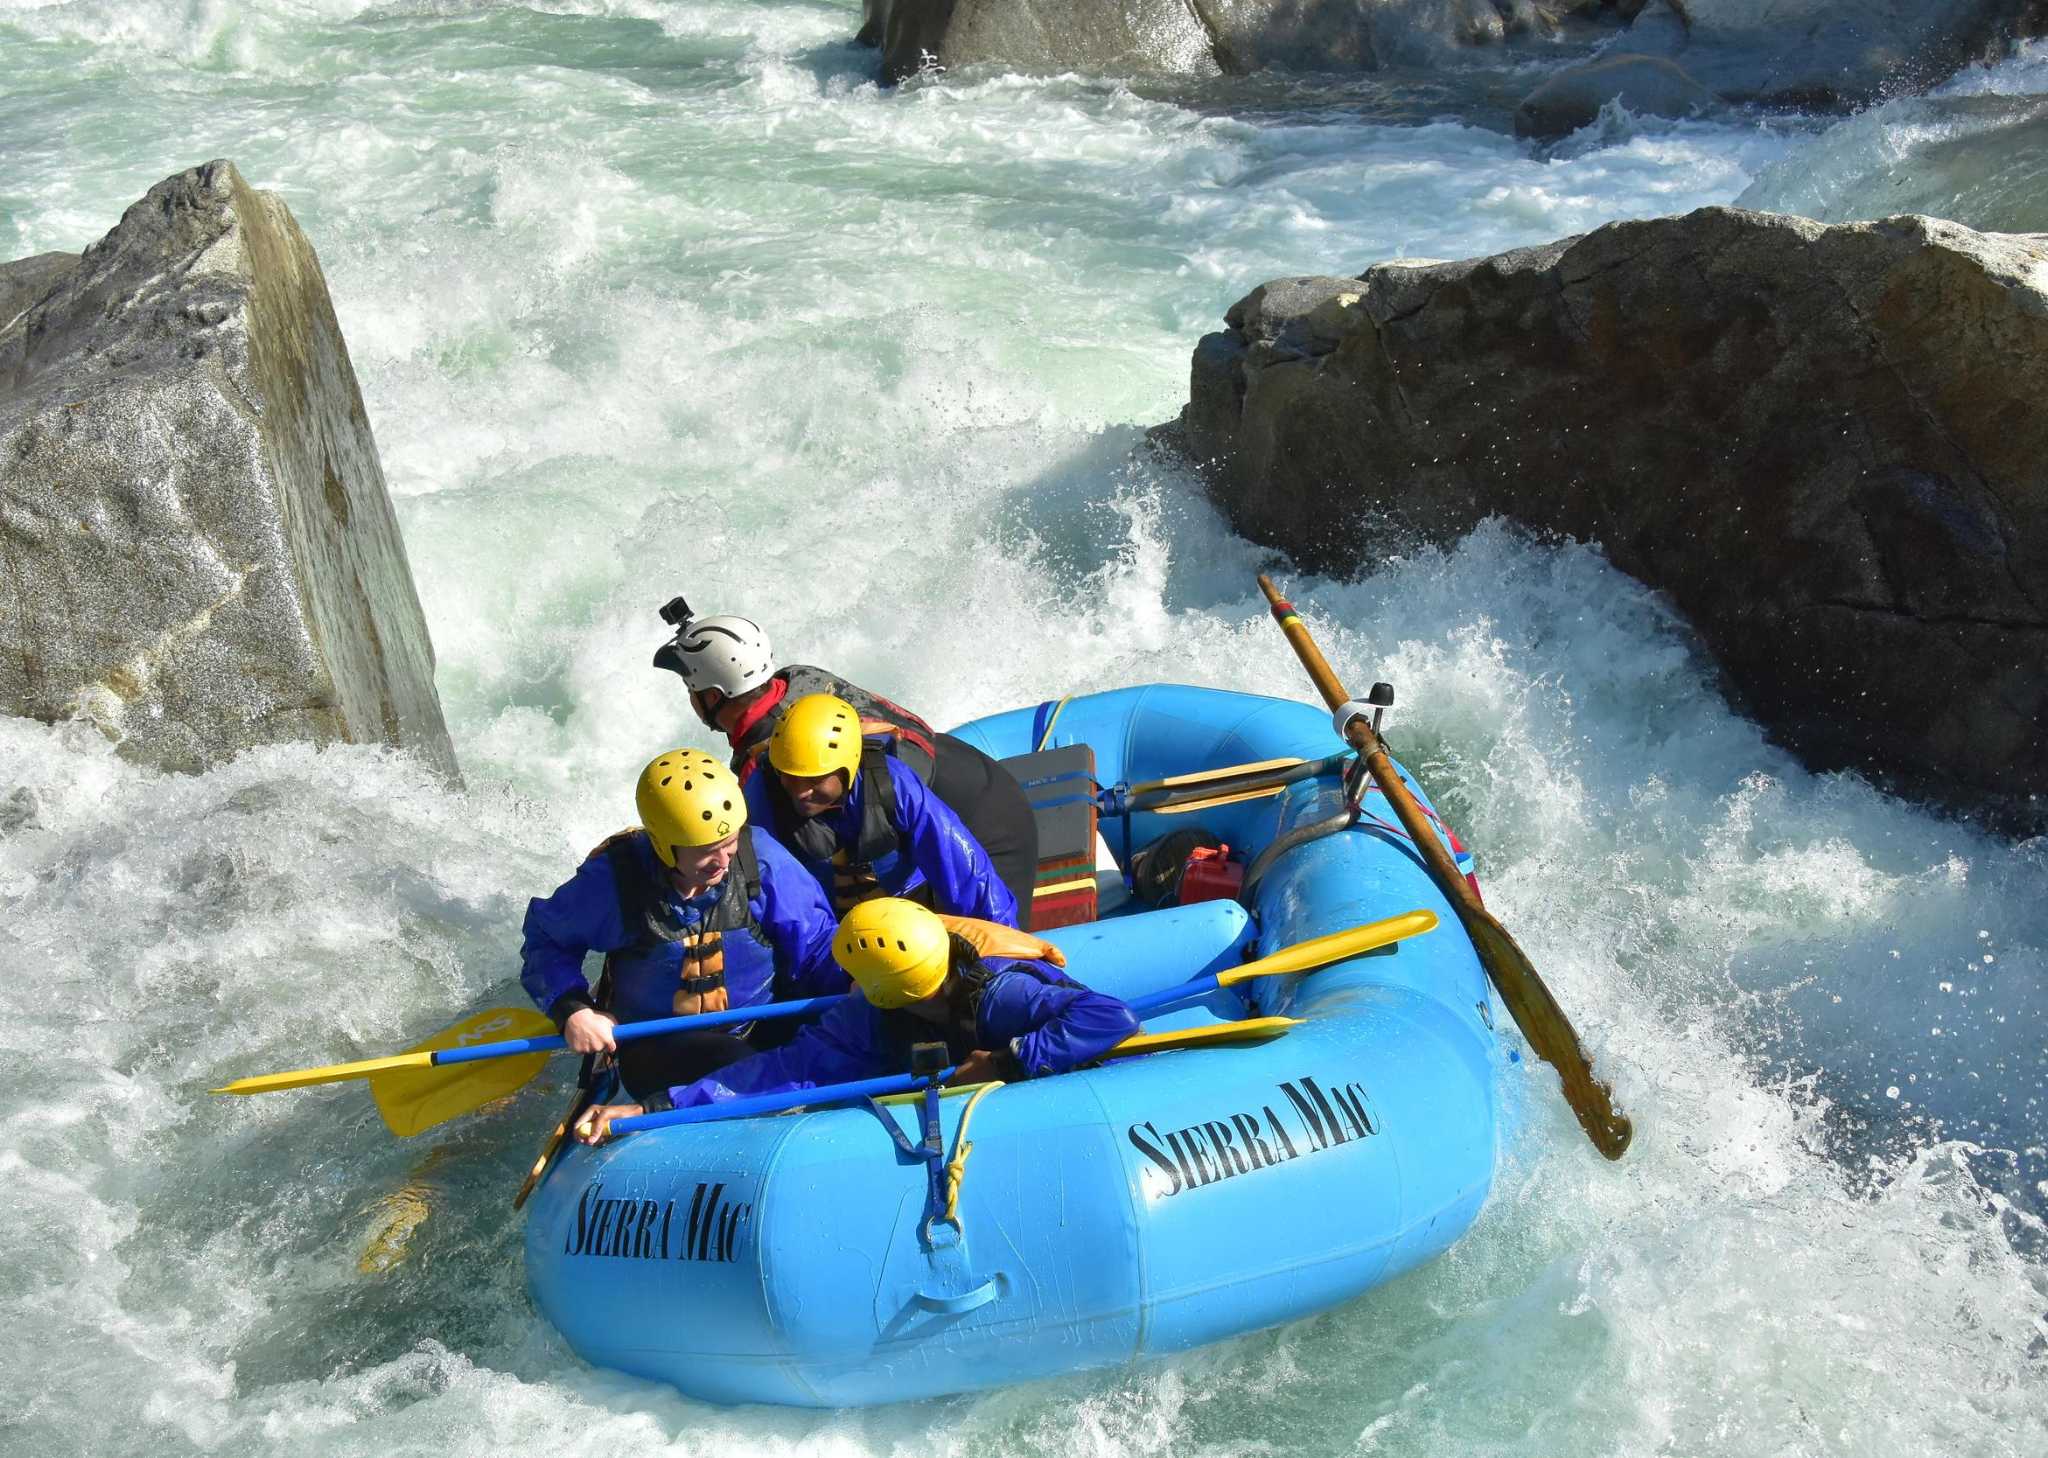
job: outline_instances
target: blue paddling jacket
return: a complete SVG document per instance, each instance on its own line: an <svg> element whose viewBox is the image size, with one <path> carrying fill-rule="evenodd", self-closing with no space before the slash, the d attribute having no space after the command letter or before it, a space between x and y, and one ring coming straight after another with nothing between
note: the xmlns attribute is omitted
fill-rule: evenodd
<svg viewBox="0 0 2048 1458"><path fill-rule="evenodd" d="M741 1060L699 1080L668 1090L669 1104L682 1109L748 1095L810 1088L907 1071L912 1044L945 1040L951 1064L978 1049L1002 1054L1005 1080L1063 1073L1098 1059L1138 1030L1139 1019L1122 999L1085 987L1044 961L992 957L963 969L957 963L948 981L952 1016L946 1024L929 1021L905 1010L878 1010L856 992L785 1046ZM647 1107L660 1106L658 1094Z"/></svg>
<svg viewBox="0 0 2048 1458"><path fill-rule="evenodd" d="M606 953L613 983L608 1014L622 1022L672 1016L679 991L700 993L723 984L731 1007L845 992L851 982L830 956L835 921L814 878L765 833L748 824L726 877L703 895L687 900L678 897L644 830L615 835L586 859L572 878L545 899L531 899L524 923L521 981L536 1005L561 1025L579 1008L594 1005L582 965L590 952Z"/></svg>
<svg viewBox="0 0 2048 1458"><path fill-rule="evenodd" d="M1018 926L1017 898L997 875L987 851L951 808L905 762L872 740L865 740L859 767L844 798L831 810L807 820L799 815L772 767L745 782L750 823L771 828L777 840L814 875L839 912L874 894L901 895L928 884L934 911Z"/></svg>

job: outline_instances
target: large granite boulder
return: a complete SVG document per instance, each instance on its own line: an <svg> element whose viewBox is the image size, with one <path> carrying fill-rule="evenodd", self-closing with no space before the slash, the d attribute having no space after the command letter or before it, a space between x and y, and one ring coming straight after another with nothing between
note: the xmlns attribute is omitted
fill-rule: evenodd
<svg viewBox="0 0 2048 1458"><path fill-rule="evenodd" d="M1033 71L1127 75L1156 74L1215 75L1218 70L1209 36L1187 0L866 0L865 20L859 38L881 47L885 79L896 82L927 68L995 64Z"/></svg>
<svg viewBox="0 0 2048 1458"><path fill-rule="evenodd" d="M9 266L0 280L0 711L51 721L84 717L136 759L167 768L199 770L254 745L288 740L382 742L413 750L452 777L457 768L433 681L433 653L355 379L315 252L280 199L251 190L229 162L213 162L161 182L108 235L64 267L45 258Z"/></svg>
<svg viewBox="0 0 2048 1458"><path fill-rule="evenodd" d="M1571 81L1573 115L1596 113L1603 102L1618 99L1659 115L1689 114L1701 94L1732 101L1803 105L1855 103L1922 87L2014 37L2039 32L2048 11L2042 0L865 0L859 40L882 48L885 78L893 82L931 66L997 65L1028 71L1182 75L1245 74L1270 68L1304 72L1454 65L1503 42L1567 37L1580 43L1566 54L1582 60L1595 45L1608 46L1604 61L1655 59L1677 70L1660 73L1642 66L1589 69ZM1558 99L1533 100L1540 115L1551 115ZM1526 130L1530 135L1557 135L1553 122Z"/></svg>
<svg viewBox="0 0 2048 1458"><path fill-rule="evenodd" d="M2039 29L2039 0L1654 0L1636 17L1614 50L1671 58L1708 89L1726 99L1800 105L1858 103L1931 84L2004 40Z"/></svg>
<svg viewBox="0 0 2048 1458"><path fill-rule="evenodd" d="M1320 571L1352 572L1396 540L1455 535L1490 514L1602 544L1617 567L1666 592L1695 626L1749 712L1817 767L1855 766L1910 792L2038 825L2048 804L2048 360L2048 237L1983 234L1922 216L1840 226L1716 207L1681 217L1621 223L1543 247L1457 263L1381 264L1355 279L1293 278L1254 290L1195 351L1189 404L1169 436L1204 467L1216 499L1240 530Z"/></svg>
<svg viewBox="0 0 2048 1458"><path fill-rule="evenodd" d="M1516 135L1547 139L1561 137L1595 122L1607 104L1617 103L1636 116L1682 118L1705 114L1717 108L1716 98L1673 61L1651 56L1625 54L1565 68L1545 80L1520 103L1513 118Z"/></svg>
<svg viewBox="0 0 2048 1458"><path fill-rule="evenodd" d="M994 64L1035 71L1073 70L1098 74L1242 74L1273 67L1303 71L1362 70L1439 58L1461 46L1492 43L1519 34L1549 34L1565 15L1598 11L1602 0L866 0L859 40L882 47L885 77L896 81L930 65Z"/></svg>
<svg viewBox="0 0 2048 1458"><path fill-rule="evenodd" d="M79 255L53 251L10 262L0 262L0 330L9 325L30 305L52 289L79 265Z"/></svg>

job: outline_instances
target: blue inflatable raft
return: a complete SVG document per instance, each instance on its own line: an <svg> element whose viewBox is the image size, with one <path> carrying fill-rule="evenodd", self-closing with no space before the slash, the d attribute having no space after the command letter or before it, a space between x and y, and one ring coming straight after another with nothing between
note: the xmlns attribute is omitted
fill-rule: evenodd
<svg viewBox="0 0 2048 1458"><path fill-rule="evenodd" d="M943 1218L943 1167L921 1156L929 1116L918 1098L659 1130L565 1152L531 1203L525 1254L533 1300L583 1357L717 1402L833 1406L902 1401L1129 1363L1308 1316L1352 1298L1440 1253L1469 1227L1489 1190L1496 1146L1495 1043L1486 977L1453 912L1390 817L1350 828L1280 854L1241 904L1226 899L1121 915L1048 933L1081 981L1133 998L1320 935L1423 907L1441 917L1437 930L1302 976L1258 978L1147 1022L1147 1031L1281 1013L1304 1021L1268 1043L1155 1053L1045 1080L994 1088L974 1103L952 1221ZM1274 758L1322 759L1343 749L1322 710L1249 695L1161 684L996 715L955 731L999 758L1077 742L1093 748L1098 782L1111 787ZM1343 811L1342 787L1333 773L1191 815L1105 818L1102 833L1119 855L1193 819L1252 857L1286 833ZM935 1105L944 1154L958 1160L966 1098L953 1090Z"/></svg>

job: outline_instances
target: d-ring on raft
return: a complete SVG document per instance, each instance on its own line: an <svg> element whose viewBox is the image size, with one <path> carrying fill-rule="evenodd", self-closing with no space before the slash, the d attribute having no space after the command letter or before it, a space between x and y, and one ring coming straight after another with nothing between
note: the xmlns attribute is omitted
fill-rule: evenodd
<svg viewBox="0 0 2048 1458"><path fill-rule="evenodd" d="M1229 899L1119 915L1050 932L1078 979L1133 1000L1266 952L1418 908L1438 914L1441 927L1313 972L1216 989L1146 1021L1147 1032L1283 1013L1302 1022L1268 1042L1163 1052L992 1091L970 1099L929 1096L654 1130L565 1153L530 1203L525 1252L533 1300L587 1361L663 1381L704 1400L818 1406L864 1405L986 1388L1175 1352L1323 1311L1438 1255L1468 1228L1486 1198L1496 1158L1495 1041L1485 972L1413 845L1369 797L1353 828L1296 843L1260 871L1249 908ZM1306 705L1207 689L1155 684L977 720L955 732L997 758L1086 744L1108 805L1146 803L1134 788L1246 763L1263 770L1260 794L1220 794L1198 813L1136 809L1102 826L1110 844L1141 846L1196 819L1249 860L1292 830L1342 814L1346 789L1335 770L1290 780L1267 762L1327 760L1337 748L1328 715Z"/></svg>

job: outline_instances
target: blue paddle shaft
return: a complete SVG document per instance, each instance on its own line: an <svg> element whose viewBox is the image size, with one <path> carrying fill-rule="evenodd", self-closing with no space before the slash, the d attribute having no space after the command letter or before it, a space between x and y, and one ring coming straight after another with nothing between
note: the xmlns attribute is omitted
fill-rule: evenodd
<svg viewBox="0 0 2048 1458"><path fill-rule="evenodd" d="M782 1111L801 1106L818 1105L911 1091L933 1083L942 1083L956 1071L950 1066L929 1079L908 1073L818 1087L787 1090L778 1093L749 1096L698 1107L633 1116L614 1120L609 1127L614 1135L687 1124L702 1123Z"/></svg>
<svg viewBox="0 0 2048 1458"><path fill-rule="evenodd" d="M1220 987L1219 975L1212 973L1198 977L1178 986L1131 1000L1129 1005L1133 1011L1141 1016L1199 997L1204 996Z"/></svg>
<svg viewBox="0 0 2048 1458"><path fill-rule="evenodd" d="M616 1024L614 1031L615 1041L623 1042L675 1032L699 1030L767 1020L802 1016L823 1011L845 1000L847 993L813 998L727 1009L716 1012ZM553 1052L566 1048L565 1038L557 1034L497 1042L464 1049L437 1050L432 1057L434 1067L523 1054Z"/></svg>

